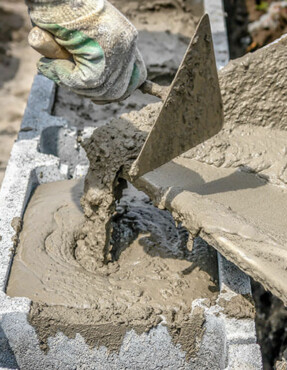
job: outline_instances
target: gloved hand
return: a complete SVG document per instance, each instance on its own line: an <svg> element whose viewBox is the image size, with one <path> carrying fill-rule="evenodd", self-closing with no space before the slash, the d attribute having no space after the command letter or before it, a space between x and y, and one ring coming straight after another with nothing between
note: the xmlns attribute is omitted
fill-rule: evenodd
<svg viewBox="0 0 287 370"><path fill-rule="evenodd" d="M101 103L123 100L145 81L147 76L146 69L142 58L137 48L137 32L133 25L116 9L108 2L104 0L26 0L29 10L31 19L35 25L53 34L57 43L64 47L73 56L73 60L67 60L42 58L37 65L40 72L57 83L66 87L78 94L90 98L96 102Z"/></svg>

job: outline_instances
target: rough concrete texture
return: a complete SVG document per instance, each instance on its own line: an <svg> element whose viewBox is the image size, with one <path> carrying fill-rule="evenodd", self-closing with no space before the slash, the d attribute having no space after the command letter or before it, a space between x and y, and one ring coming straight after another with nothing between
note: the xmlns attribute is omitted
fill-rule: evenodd
<svg viewBox="0 0 287 370"><path fill-rule="evenodd" d="M78 236L77 246L75 250L76 259L83 265L85 269L93 271L103 264L111 259L110 255L110 246L111 220L115 210L117 194L120 190L120 183L118 178L124 166L127 173L134 160L138 155L146 137L148 132L151 128L161 104L157 103L148 106L140 111L142 113L133 112L122 116L122 118L113 120L107 125L98 128L89 139L86 140L83 145L90 163L88 173L85 179L85 191L81 202L86 218L84 227L80 231Z"/></svg>
<svg viewBox="0 0 287 370"><path fill-rule="evenodd" d="M1 321L2 329L16 357L17 368L24 369L70 369L85 366L86 369L132 369L137 368L160 369L224 369L227 362L225 347L226 346L224 323L222 319L207 309L206 318L205 333L202 340L201 349L198 360L194 360L192 364L186 364L185 354L179 347L172 344L171 339L165 326L161 326L139 336L133 331L126 334L119 353L109 353L105 347L91 348L85 344L84 340L78 333L74 339L69 339L59 332L48 340L50 349L45 355L38 345L38 341L35 331L27 322L26 315L19 313L12 313L3 317ZM198 302L198 306L203 304Z"/></svg>
<svg viewBox="0 0 287 370"><path fill-rule="evenodd" d="M38 345L38 338L35 330L28 324L27 317L30 305L28 299L9 299L2 291L1 297L1 351L6 352L1 357L0 367L28 369L58 368L69 369L75 366L85 366L92 369L111 368L132 368L136 366L141 366L143 362L151 368L190 368L191 364L187 364L185 358L186 354L180 349L179 345L175 345L171 342L171 338L165 327L159 327L148 334L143 334L139 336L133 331L127 333L119 354L109 354L104 347L91 349L80 335L76 335L76 339L69 339L59 332L55 338L49 338L49 351L46 355ZM41 123L39 111L29 112L30 106L26 115L30 121L24 121L23 127L30 127L28 131L24 131L20 134L31 135L31 140L21 140L14 148L1 193L1 210L7 210L11 209L11 213L1 212L1 230L3 225L10 226L7 222L15 217L22 217L25 204L31 193L33 187L28 185L33 183L34 173L35 171L35 185L42 182L54 181L67 176L57 172L59 164L58 158L37 153L36 148L39 141L39 135L35 138L37 130L40 135L42 130L37 125ZM37 77L35 83L33 91L37 91L40 102L34 92L32 96L34 102L46 114L51 106L50 101L43 98L48 97L53 98L50 88L52 84L42 77ZM225 357L225 352L214 350L218 347L209 347L212 334L207 328L205 335L208 339L208 345L200 359L205 364L217 360L222 362L221 357ZM4 269L1 281L3 292L5 288L11 255L0 265ZM7 247L11 248L13 244L10 238L14 235L6 231L2 238L3 246L2 251L7 252ZM36 158L34 164L31 160L31 168L23 165L22 160ZM19 195L24 194L20 199L11 196L11 192L15 189ZM19 148L19 157L14 156L15 148ZM21 211L17 211L14 201L21 206ZM151 348L156 349L156 356L151 356ZM14 159L21 164L20 168L14 163ZM46 158L43 165L38 158ZM43 103L49 103L48 107ZM201 368L195 364L195 368ZM45 92L44 86L48 87ZM49 158L52 162L50 167ZM57 119L53 122L57 124ZM40 162L41 167L37 167Z"/></svg>
<svg viewBox="0 0 287 370"><path fill-rule="evenodd" d="M103 347L91 349L80 335L76 335L75 339L69 339L60 332L54 337L49 338L49 350L47 354L41 351L35 330L28 324L27 317L31 305L28 299L11 299L4 294L3 290L7 282L7 274L11 260L11 255L8 259L8 250L14 245L10 238L14 234L10 226L13 217L22 217L25 204L31 193L32 185L29 190L27 183L35 183L54 181L63 177L68 177L68 165L60 165L59 159L54 157L37 153L35 149L40 142L39 137L42 133L42 124L46 122L46 140L49 135L49 126L65 126L67 122L48 115L53 99L53 84L42 77L38 76L32 91L20 138L27 140L27 151L23 150L21 158L25 164L25 156L30 155L37 159L41 157L53 161L51 167L46 167L47 161L35 171L30 171L30 176L20 176L25 171L25 166L13 166L12 155L5 181L6 185L1 192L1 231L4 224L7 228L7 238L5 230L5 243L0 246L7 258L1 266L4 272L1 276L2 291L0 297L0 325L1 329L0 338L1 349L0 368L43 369L69 369L73 368L102 369L130 369L134 368L177 369L193 368L198 369L220 369L229 368L238 369L254 350L257 356L259 352L258 346L254 345L255 335L244 341L248 337L236 339L235 334L245 330L246 325L241 325L242 321L235 319L236 325L236 331L233 335L234 343L240 342L243 350L238 359L238 352L232 350L232 343L228 340L230 336L227 331L235 327L226 326L221 307L208 307L209 303L201 300L193 302L192 310L198 307L204 309L206 319L205 330L197 359L190 364L186 364L185 358L186 354L179 347L172 344L166 328L161 326L139 336L133 331L127 333L119 354L108 354L107 350ZM86 170L81 164L76 168L74 173L81 174ZM10 195L13 188L21 195L21 200ZM247 367L252 368L252 362L250 358ZM242 281L235 274L232 279ZM152 349L156 350L156 355L151 356ZM260 361L258 360L255 368L260 368ZM41 104L45 102L50 103L46 107ZM216 3L221 9L221 2ZM37 106L37 110L33 109L33 105ZM20 142L18 148L21 155ZM51 175L48 173L52 168ZM21 210L16 207L17 203Z"/></svg>
<svg viewBox="0 0 287 370"><path fill-rule="evenodd" d="M191 252L186 246L188 236L186 230L176 227L170 214L151 205L145 195L126 191L123 198L117 208L118 212L117 219L113 223L117 231L113 238L113 262L100 268L88 270L75 258L73 236L75 230L85 221L79 204L83 189L83 181L68 180L38 186L32 197L25 213L20 240L14 259L7 289L8 296L24 296L34 300L28 320L35 327L42 346L47 348L47 339L59 330L69 337L74 337L76 333L81 334L89 346L105 346L111 351L119 351L125 334L133 328L138 335L161 323L166 325L174 343L180 344L188 359L196 357L204 330L203 325L205 320L203 310L197 309L190 314L191 303L196 299L204 297L214 304L218 293L217 284L216 252L204 243L195 243Z"/></svg>
<svg viewBox="0 0 287 370"><path fill-rule="evenodd" d="M232 297L226 297L226 288L224 288L217 306L208 307L209 303L204 300L194 301L192 305L201 307L204 311L205 317L205 332L198 353L198 358L189 363L190 368L194 368L199 369L208 367L212 363L213 368L222 368L229 362L227 348L234 348L234 345L241 345L236 347L233 352L230 350L230 357L236 353L237 358L233 360L234 369L238 368L238 364L247 363L250 368L260 368L260 360L259 348L255 345L254 324L253 320L247 319L239 320L242 316L240 311L241 307L232 310L232 314L229 313L225 324L224 311L224 305L222 305L222 299L230 300L235 297L235 293L229 293ZM248 286L245 288L246 282L242 282L241 275L236 274L236 269L228 268L233 271L233 278L229 273L229 279L225 279L228 283L233 282L233 289L239 286L244 293L248 292ZM110 368L114 368L114 363L118 367L122 365L113 357L106 357L106 361L111 364ZM162 368L166 366L174 367L174 362L158 363L157 368ZM48 357L50 352L53 353L54 339L50 338L48 341L49 348ZM251 356L247 349L252 347L255 354L252 358L253 362L250 360ZM175 356L174 350L163 342L163 345ZM182 364L178 356L175 363ZM225 327L230 329L230 333L225 333ZM105 133L106 127L103 127L100 132ZM129 355L129 359L135 361L133 356ZM97 358L101 358L99 352L96 353ZM144 347L141 347L141 353L145 351ZM150 364L145 359L145 366ZM108 125L107 129L111 129L112 125ZM125 343L124 339L120 352ZM100 137L95 135L91 139ZM125 365L129 363L125 358ZM253 346L248 347L251 341ZM62 347L57 343L58 349ZM116 148L114 148L114 153L117 153ZM118 159L123 161L123 156ZM94 169L92 165L90 172ZM240 350L243 353L239 356ZM233 302L232 304L236 306L237 304ZM144 340L144 346L146 345L146 341ZM237 278L239 283L235 282ZM93 147L90 146L91 152ZM93 154L97 154L96 150ZM144 337L149 341L148 337Z"/></svg>
<svg viewBox="0 0 287 370"><path fill-rule="evenodd" d="M226 28L225 19L225 12L224 8L223 1L217 1L203 0L205 12L209 14L211 24L211 28L217 67L219 69L223 68L227 64L229 60L229 52L227 32Z"/></svg>
<svg viewBox="0 0 287 370"><path fill-rule="evenodd" d="M245 229L253 224L258 232L257 237L250 237L252 233L241 232L241 236L229 235L227 239L223 235L216 237L218 244L226 244L221 251L229 258L233 254L232 260L287 304L286 282L286 224L285 220L286 188L286 182L285 175L287 163L286 154L286 95L285 90L286 78L285 54L287 42L287 37L283 35L281 39L253 54L249 54L238 60L231 62L220 73L220 78L225 114L225 127L218 135L183 156L202 163L196 171L201 176L204 172L204 164L211 165L218 167L218 177L211 179L218 181L219 186L226 191L237 190L237 205L231 200L232 195L215 194L211 184L204 190L195 192L223 203L225 207L231 207L231 211L245 218L239 221L246 225ZM227 176L234 176L233 187L227 180ZM238 168L241 172L234 173L234 168ZM236 251L239 244L242 246Z"/></svg>
<svg viewBox="0 0 287 370"><path fill-rule="evenodd" d="M8 297L1 302L7 302L1 311L1 325L3 336L6 340L4 348L10 347L6 357L1 358L0 366L8 366L9 362L14 366L9 368L32 369L68 369L84 366L88 369L131 369L138 368L161 369L239 369L243 368L254 369L261 369L260 353L254 333L254 322L250 320L239 320L235 318L226 318L222 312L222 308L218 305L210 307L208 300L203 299L194 301L192 305L192 312L199 308L204 311L205 318L204 331L197 358L192 359L191 363L186 364L186 353L172 343L171 338L166 327L161 325L147 333L138 335L132 330L126 334L119 352L108 352L106 347L93 348L89 347L82 336L77 333L74 338L68 338L60 332L48 339L49 352L44 353L40 348L37 333L33 327L28 324L26 311L29 307L29 302L25 299L12 302ZM222 286L225 290L220 294L226 297L234 296L244 288L243 292L248 292L248 278L236 268L225 261L225 265L220 268L223 273L227 267L227 275L232 271L232 276L228 276L226 284ZM222 281L226 278L224 272L220 280ZM231 283L232 289L226 287Z"/></svg>
<svg viewBox="0 0 287 370"><path fill-rule="evenodd" d="M286 77L285 53L287 44L287 36L283 37L272 44L258 51L231 62L219 74L220 82L225 114L225 126L222 132L194 150L189 152L186 156L219 167L237 167L250 172L255 172L260 176L278 185L286 186L286 168L287 164L286 153L286 122L287 118L286 105L287 100L285 91Z"/></svg>
<svg viewBox="0 0 287 370"><path fill-rule="evenodd" d="M227 335L229 365L229 369L262 369L262 362L259 345L256 343L255 328L255 322L250 316L242 317L242 313L247 306L247 311L254 315L254 306L251 295L251 287L249 277L242 272L238 267L228 261L218 253L218 261L220 284L220 295L217 301L219 305L223 308L223 319L228 330ZM228 314L226 311L226 307L236 301L233 308ZM243 319L238 320L239 316Z"/></svg>
<svg viewBox="0 0 287 370"><path fill-rule="evenodd" d="M228 258L243 269L286 303L287 299L286 280L286 199L286 187L273 186L274 179L279 181L278 168L286 168L285 147L285 142L281 119L282 104L286 99L285 92L281 85L281 80L285 81L284 59L287 36L277 42L242 59L232 62L220 72L220 79L223 90L226 123L224 129L216 136L183 156L136 181L135 185L149 194L154 201L161 207L169 209L178 220L194 235L200 235L205 238ZM149 106L138 112L133 112L96 130L86 145L87 154L91 164L86 183L86 201L83 208L89 218L88 203L92 207L97 206L100 194L99 189L103 189L95 177L103 179L109 168L114 172L108 180L112 190L115 180L123 166L129 167L131 160L136 157L140 148L135 147L145 138L147 128L157 116L160 109L159 104ZM255 117L254 125L252 119L238 122L238 105L249 106L249 89L245 89L249 77L261 95L265 94L268 111L260 102L253 98ZM233 166L245 167L244 157L256 164L247 172L234 170ZM256 120L258 116L272 125L260 128ZM265 80L260 78L262 73L269 77L271 86L267 88ZM102 145L108 154L106 161L99 153ZM270 118L271 110L278 119L278 128L273 127L276 121ZM261 170L267 165L270 175L267 182L266 175ZM218 161L222 156L227 158L227 166ZM235 75L242 92L234 87ZM274 55L280 68L274 70ZM129 145L120 145L129 137ZM107 139L116 135L116 141ZM116 149L122 152L115 156ZM245 86L241 85L241 80L245 80ZM230 74L230 68L235 72ZM278 72L274 78L274 71ZM244 66L248 65L247 72ZM138 139L133 141L133 136ZM121 130L123 134L120 140Z"/></svg>
<svg viewBox="0 0 287 370"><path fill-rule="evenodd" d="M285 246L280 239L285 231L280 234L278 232L279 227L284 227L286 209L282 206L286 200L285 194L279 189L258 179L254 175L227 169L219 171L214 167L206 165L199 165L197 161L185 160L179 160L149 174L138 180L137 187L141 188L153 198L159 206L170 210L177 221L182 221L184 226L194 235L199 235L246 272L262 283L269 290L286 302L285 267L286 263L284 257ZM276 222L274 214L282 217L282 221Z"/></svg>
<svg viewBox="0 0 287 370"><path fill-rule="evenodd" d="M41 183L63 179L67 177L66 168L61 166L59 158L39 153L37 149L39 136L43 128L52 124L56 126L60 124L60 120L50 116L55 89L54 84L42 77L37 76L34 81L24 119L18 141L14 144L9 162L1 189L0 196L0 258L1 262L0 267L0 315L1 319L0 340L0 367L5 368L14 369L19 368L15 354L6 332L2 324L2 320L5 316L12 317L16 313L21 316L27 317L30 307L30 301L25 298L10 298L4 293L6 286L12 260L14 249L15 231L12 226L13 220L22 218L27 202L35 186ZM34 110L34 103L39 108ZM21 334L20 330L17 334L17 337Z"/></svg>

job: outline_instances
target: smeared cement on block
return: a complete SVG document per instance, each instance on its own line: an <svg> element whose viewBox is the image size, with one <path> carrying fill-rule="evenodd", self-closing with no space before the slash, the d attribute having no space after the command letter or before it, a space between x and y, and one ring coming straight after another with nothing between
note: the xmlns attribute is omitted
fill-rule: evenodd
<svg viewBox="0 0 287 370"><path fill-rule="evenodd" d="M162 322L167 326L174 343L179 343L186 354L187 360L196 357L204 330L204 312L199 308L190 313L192 302L196 299L204 297L214 303L218 293L216 281L217 277L217 263L215 251L203 243L197 243L191 252L186 248L187 234L185 230L176 227L168 212L159 210L149 204L146 196L141 194L126 194L118 208L122 206L126 211L121 217L117 216L122 226L115 220L114 225L117 229L112 252L115 256L110 264L87 271L77 259L74 252L76 230L85 222L79 201L83 191L83 181L68 180L39 186L30 201L24 217L23 228L13 264L7 292L8 296L24 296L34 300L28 320L36 329L43 348L47 350L47 339L56 334L59 330L69 337L74 337L76 333L81 334L90 346L105 346L111 351L119 351L126 332L132 329L138 334L148 331ZM150 237L143 235L150 232Z"/></svg>
<svg viewBox="0 0 287 370"><path fill-rule="evenodd" d="M99 248L92 251L89 245L95 232L92 225L94 209L96 216L104 210L104 215L111 217L115 195L116 182L119 177L125 177L147 193L160 207L169 209L177 221L182 222L192 235L201 235L232 261L243 269L286 303L287 299L286 280L286 211L287 198L286 187L281 174L286 165L285 142L284 120L286 101L286 94L280 83L286 79L285 56L287 37L285 36L276 43L231 63L220 71L220 79L222 88L225 113L225 127L218 135L184 155L135 181L129 178L127 173L161 108L161 103L150 105L140 111L127 114L103 127L98 128L84 145L90 164L83 203L85 213L91 226L83 231L79 250L84 249L82 255L93 255L96 263L104 248L104 258L108 258L108 249L102 245L107 228L103 229L103 240L99 242ZM250 96L248 86L249 79L259 92ZM269 173L268 177L261 169L267 166ZM247 168L243 158L248 158L248 171L242 171ZM227 163L218 162L219 158L227 159ZM268 79L269 83L261 78L262 73ZM277 69L273 61L279 59ZM250 109L254 110L254 122L251 114ZM102 228L109 223L105 218ZM238 81L238 88L234 83L235 76ZM233 169L239 165L241 172ZM282 187L274 186L281 181ZM242 116L239 112L238 106L242 108ZM263 127L257 125L262 121ZM111 210L108 216L107 208ZM265 104L261 104L263 97Z"/></svg>

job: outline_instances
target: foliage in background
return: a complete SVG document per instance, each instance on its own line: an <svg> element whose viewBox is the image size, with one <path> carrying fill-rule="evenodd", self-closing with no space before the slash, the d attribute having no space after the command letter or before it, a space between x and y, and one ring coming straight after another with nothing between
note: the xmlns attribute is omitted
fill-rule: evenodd
<svg viewBox="0 0 287 370"><path fill-rule="evenodd" d="M258 3L256 6L256 10L262 11L266 11L265 12L268 10L269 4L269 3L265 1L261 1L259 5Z"/></svg>

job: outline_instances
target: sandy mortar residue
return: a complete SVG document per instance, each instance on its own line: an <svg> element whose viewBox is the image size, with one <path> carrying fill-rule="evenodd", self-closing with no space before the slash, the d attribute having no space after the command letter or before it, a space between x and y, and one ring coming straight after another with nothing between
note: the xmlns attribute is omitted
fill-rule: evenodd
<svg viewBox="0 0 287 370"><path fill-rule="evenodd" d="M7 292L10 296L26 296L34 301L30 314L30 321L35 326L42 344L42 349L47 349L47 338L60 330L70 338L79 332L90 345L105 345L111 350L118 350L126 332L133 328L139 334L161 323L166 323L175 342L181 343L188 356L196 356L196 341L203 334L204 312L191 312L191 305L194 299L203 297L212 301L217 298L217 286L216 281L217 269L216 254L204 242L197 244L191 252L186 246L187 232L182 228L176 227L170 214L152 206L146 196L133 190L125 190L123 199L117 208L118 212L114 224L113 261L92 272L85 269L77 260L74 253L75 241L74 231L84 223L84 217L79 204L83 189L82 181L71 180L50 184L45 184L38 187L26 211L22 233L14 262Z"/></svg>

